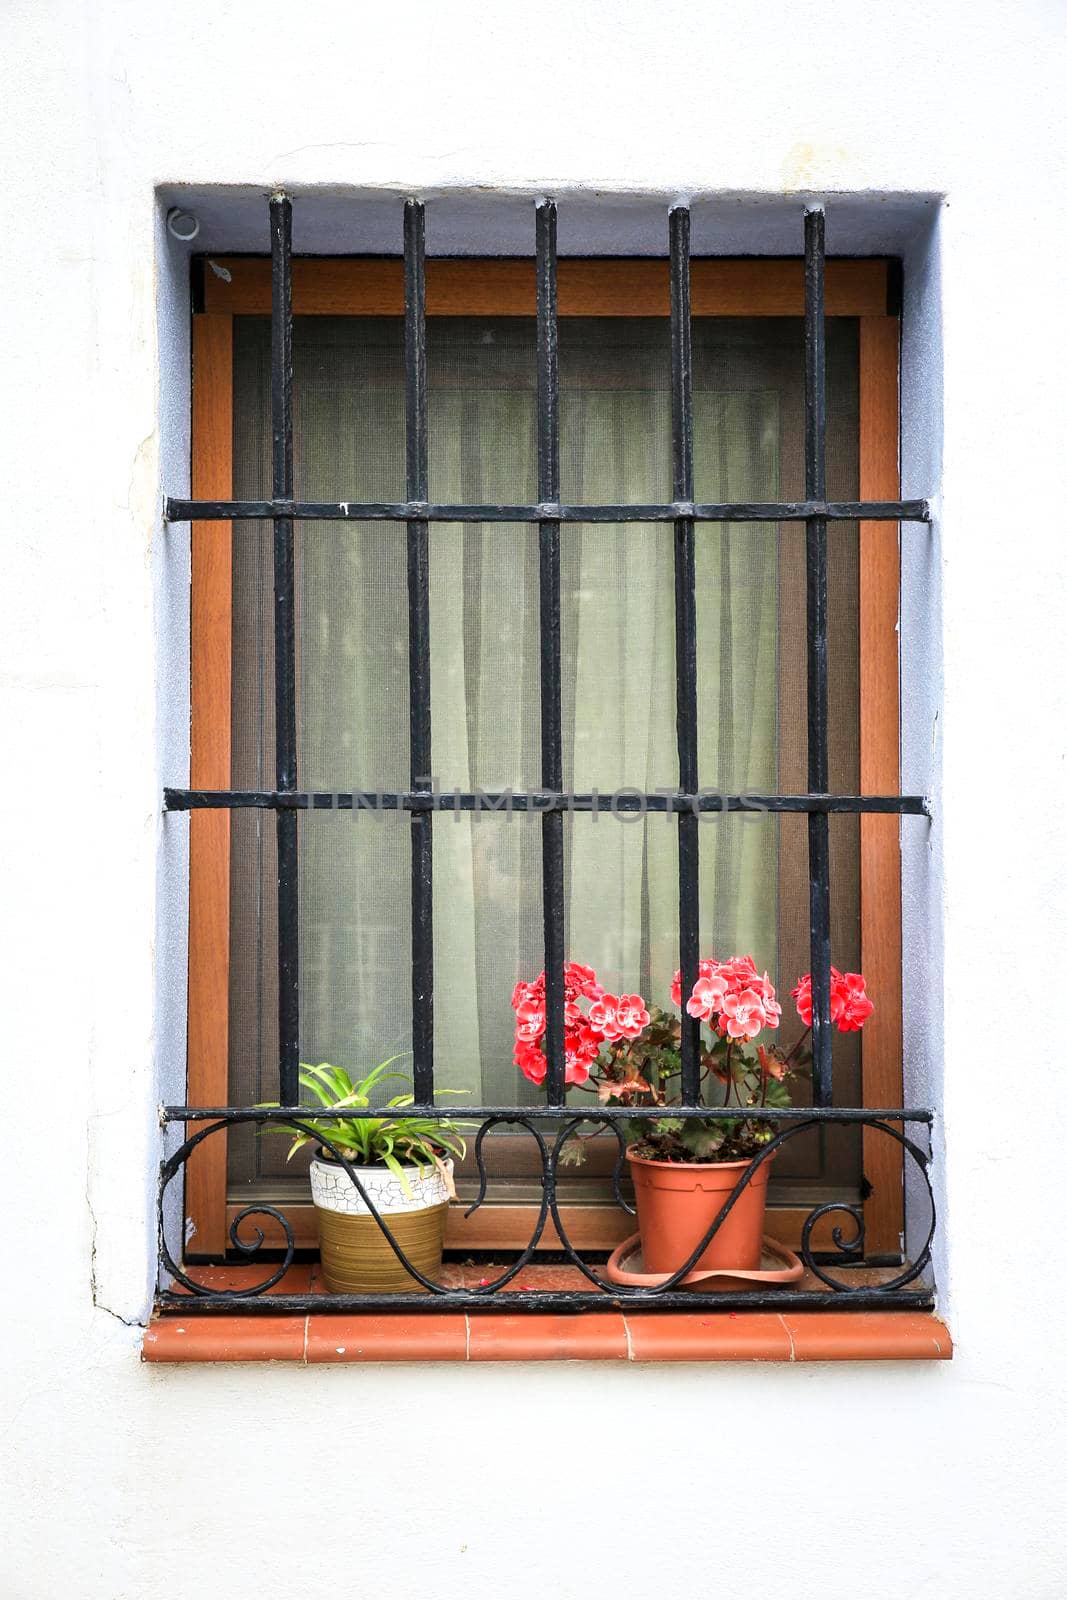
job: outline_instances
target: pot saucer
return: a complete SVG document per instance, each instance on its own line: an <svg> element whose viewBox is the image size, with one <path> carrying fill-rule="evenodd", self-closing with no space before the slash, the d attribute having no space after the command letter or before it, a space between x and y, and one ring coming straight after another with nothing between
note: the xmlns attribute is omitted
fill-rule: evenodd
<svg viewBox="0 0 1067 1600"><path fill-rule="evenodd" d="M702 1287L713 1290L764 1284L780 1284L796 1282L803 1274L803 1264L795 1252L777 1240L764 1235L760 1268L750 1270L728 1269L694 1270L679 1282L678 1288ZM605 1267L606 1276L614 1283L636 1287L657 1287L667 1282L671 1275L666 1273L648 1273L644 1270L639 1234L634 1234L620 1243L612 1253Z"/></svg>

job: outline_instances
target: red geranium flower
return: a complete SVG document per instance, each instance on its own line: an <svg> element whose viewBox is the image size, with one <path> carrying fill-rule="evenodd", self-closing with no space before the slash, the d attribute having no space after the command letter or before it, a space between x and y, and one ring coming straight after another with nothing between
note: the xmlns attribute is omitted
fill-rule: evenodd
<svg viewBox="0 0 1067 1600"><path fill-rule="evenodd" d="M720 1031L730 1038L748 1041L753 1040L768 1022L761 995L753 989L747 988L737 993L728 993L722 1003L719 1022Z"/></svg>
<svg viewBox="0 0 1067 1600"><path fill-rule="evenodd" d="M564 969L564 1028L565 1082L581 1084L587 1081L604 1042L637 1037L651 1019L640 995L606 995L592 968L569 962ZM519 981L512 992L512 1005L516 1015L514 1060L524 1076L541 1085L548 1071L543 1042L547 1026L544 973L531 983ZM588 1014L582 1011L580 1000L591 1002Z"/></svg>
<svg viewBox="0 0 1067 1600"><path fill-rule="evenodd" d="M763 1027L777 1027L782 1013L768 973L759 974L752 956L741 956L722 962L707 959L699 961L699 974L686 1005L689 1015L707 1022L722 1036L734 1039L751 1040ZM681 973L676 973L671 994L680 1004Z"/></svg>
<svg viewBox="0 0 1067 1600"><path fill-rule="evenodd" d="M843 1032L859 1031L875 1008L866 993L864 975L856 973L842 973L832 966L830 972L830 1021ZM792 992L800 1018L809 1028L812 1024L812 998L811 975L805 973Z"/></svg>
<svg viewBox="0 0 1067 1600"><path fill-rule="evenodd" d="M711 976L703 976L697 979L691 996L686 1005L686 1010L690 1016L711 1022L720 1009L729 991L728 982L719 972Z"/></svg>

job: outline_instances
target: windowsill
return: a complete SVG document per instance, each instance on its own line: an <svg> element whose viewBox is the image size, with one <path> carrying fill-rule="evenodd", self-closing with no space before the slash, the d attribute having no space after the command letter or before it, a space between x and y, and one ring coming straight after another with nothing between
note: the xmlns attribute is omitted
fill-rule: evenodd
<svg viewBox="0 0 1067 1600"><path fill-rule="evenodd" d="M154 1317L145 1334L141 1356L149 1363L285 1361L306 1364L378 1363L400 1361L486 1361L597 1360L645 1362L939 1360L952 1358L952 1342L946 1326L931 1312L905 1309L870 1311L717 1311L710 1293L707 1312L611 1311L573 1314L508 1313L503 1304L507 1294L534 1288L559 1290L586 1286L574 1267L530 1266L498 1301L499 1310L471 1312L334 1313L325 1308L308 1314L216 1313L185 1316L175 1309ZM252 1280L247 1268L196 1268L197 1280L218 1288L231 1288ZM317 1266L293 1266L277 1287L279 1293L305 1293L317 1289ZM453 1266L458 1281L476 1284L491 1268Z"/></svg>

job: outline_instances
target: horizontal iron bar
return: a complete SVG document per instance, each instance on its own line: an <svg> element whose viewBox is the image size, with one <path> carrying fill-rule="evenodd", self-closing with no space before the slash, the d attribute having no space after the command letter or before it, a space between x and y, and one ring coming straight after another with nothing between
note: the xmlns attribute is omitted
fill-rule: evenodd
<svg viewBox="0 0 1067 1600"><path fill-rule="evenodd" d="M781 1107L738 1108L734 1106L598 1107L540 1105L472 1107L452 1103L445 1105L412 1105L403 1108L402 1116L465 1121L572 1120L611 1122L637 1118L696 1117L711 1119L783 1121L810 1120L837 1123L901 1122L932 1123L934 1114L927 1108ZM285 1122L295 1117L314 1120L352 1120L378 1118L388 1114L380 1107L329 1109L308 1106L270 1107L257 1106L201 1107L182 1105L165 1105L160 1108L161 1122L223 1121L233 1119Z"/></svg>
<svg viewBox="0 0 1067 1600"><path fill-rule="evenodd" d="M631 788L596 794L555 793L544 790L462 792L458 791L348 792L248 790L194 790L168 787L164 791L165 810L220 809L418 811L483 811L489 814L516 811L542 814L558 810L602 814L659 812L742 813L852 813L930 815L926 798L919 795L876 796L820 795L721 794L711 788L695 795L680 793L645 794Z"/></svg>
<svg viewBox="0 0 1067 1600"><path fill-rule="evenodd" d="M572 505L555 502L532 504L439 504L417 501L387 503L311 502L280 500L207 501L166 498L165 515L167 522L287 519L321 521L421 521L487 523L539 523L547 520L568 523L673 522L682 519L703 522L799 522L814 518L835 521L929 522L932 514L928 500L827 502L822 500L758 503L699 503L679 501L669 503Z"/></svg>
<svg viewBox="0 0 1067 1600"><path fill-rule="evenodd" d="M654 1295L649 1290L625 1296L604 1292L518 1290L487 1294L466 1290L441 1293L398 1293L374 1295L316 1294L268 1294L240 1299L159 1291L159 1305L169 1315L239 1314L320 1314L386 1311L422 1311L432 1314L444 1311L485 1312L507 1315L533 1312L640 1311L699 1310L706 1314L765 1309L818 1310L933 1309L933 1290L881 1290L874 1288L815 1291L770 1290L720 1291L674 1291Z"/></svg>

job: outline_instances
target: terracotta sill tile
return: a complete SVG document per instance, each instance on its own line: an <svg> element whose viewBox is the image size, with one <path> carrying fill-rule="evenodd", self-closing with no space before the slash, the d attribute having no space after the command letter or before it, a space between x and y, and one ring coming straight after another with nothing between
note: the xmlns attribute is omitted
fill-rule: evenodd
<svg viewBox="0 0 1067 1600"><path fill-rule="evenodd" d="M492 1312L379 1314L315 1313L311 1315L184 1315L178 1310L154 1318L145 1334L142 1359L149 1362L291 1361L327 1364L409 1361L629 1360L636 1362L943 1360L953 1356L949 1330L931 1313L899 1311L878 1312L738 1313L707 1313L614 1312L558 1315Z"/></svg>
<svg viewBox="0 0 1067 1600"><path fill-rule="evenodd" d="M263 1281L277 1267L268 1264L255 1270L242 1265L223 1266L190 1265L183 1268L187 1276L197 1283L212 1290L225 1290L244 1287L257 1281ZM295 1263L289 1267L280 1280L265 1294L302 1294L310 1291L313 1273L317 1271L317 1264ZM171 1286L174 1293L187 1295L191 1292L175 1281Z"/></svg>
<svg viewBox="0 0 1067 1600"><path fill-rule="evenodd" d="M245 1315L203 1314L184 1317L179 1313L170 1313L153 1320L146 1331L142 1349L142 1359L148 1362L208 1362L303 1361L306 1317L300 1315Z"/></svg>
<svg viewBox="0 0 1067 1600"><path fill-rule="evenodd" d="M469 1361L593 1360L626 1360L628 1353L625 1323L618 1312L557 1315L535 1313L508 1315L489 1312L472 1312L469 1317Z"/></svg>
<svg viewBox="0 0 1067 1600"><path fill-rule="evenodd" d="M315 1312L308 1318L306 1362L331 1364L413 1361L464 1361L467 1354L467 1320L462 1313L352 1314L334 1314Z"/></svg>
<svg viewBox="0 0 1067 1600"><path fill-rule="evenodd" d="M564 1264L551 1264L536 1268L532 1273L529 1269L519 1273L501 1292L509 1293L516 1292L521 1293L531 1289L556 1292L567 1291L592 1292L596 1286L576 1267ZM495 1268L492 1275L499 1275L500 1268ZM603 1275L603 1269L593 1268Z"/></svg>
<svg viewBox="0 0 1067 1600"><path fill-rule="evenodd" d="M596 1287L575 1267L564 1264L528 1265L506 1284L498 1293L519 1294L535 1290L539 1292L557 1292L574 1290L588 1292ZM458 1281L460 1286L470 1289L481 1287L498 1280L508 1268L508 1263L493 1262L454 1267L453 1271L463 1274ZM448 1266L446 1262L442 1280L447 1282Z"/></svg>
<svg viewBox="0 0 1067 1600"><path fill-rule="evenodd" d="M455 1263L445 1262L442 1267L438 1281L447 1287L464 1288L470 1281L471 1268ZM330 1291L325 1283L320 1262L313 1262L306 1269L310 1275L310 1280L307 1286L309 1292L329 1297Z"/></svg>
<svg viewBox="0 0 1067 1600"><path fill-rule="evenodd" d="M780 1318L792 1341L794 1361L931 1360L952 1359L953 1347L948 1328L933 1313L912 1311L830 1312L786 1313Z"/></svg>
<svg viewBox="0 0 1067 1600"><path fill-rule="evenodd" d="M790 1361L791 1341L780 1317L772 1312L715 1313L709 1309L709 1313L633 1312L626 1316L632 1361L645 1362Z"/></svg>

